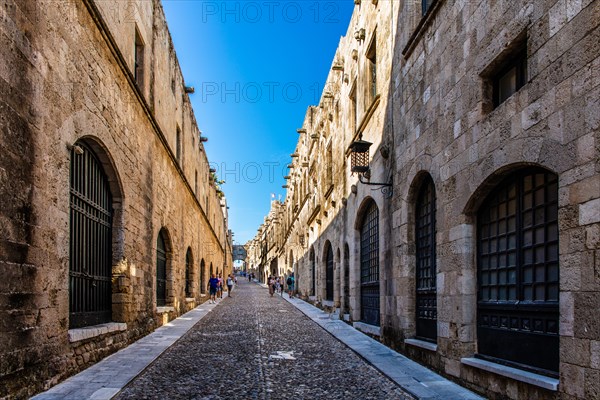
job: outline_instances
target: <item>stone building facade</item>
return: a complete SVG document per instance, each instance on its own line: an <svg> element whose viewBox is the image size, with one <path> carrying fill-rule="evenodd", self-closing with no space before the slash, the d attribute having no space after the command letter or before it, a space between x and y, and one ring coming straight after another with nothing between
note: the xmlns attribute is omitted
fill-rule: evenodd
<svg viewBox="0 0 600 400"><path fill-rule="evenodd" d="M199 131L159 0L104 1L96 0L9 0L0 4L0 237L0 344L0 398L25 398L47 388L148 333L203 301L209 272L231 272L231 239L227 227L227 204L211 173Z"/></svg>
<svg viewBox="0 0 600 400"><path fill-rule="evenodd" d="M356 2L347 35L341 38L319 105L308 108L291 161L285 201L274 205L256 237L247 244L250 249L264 249L265 232L271 232L277 249L249 253L249 264L261 269L276 261L283 273L295 272L299 295L337 313L393 348L456 381L493 399L587 399L600 397L600 221L600 1L368 1ZM369 150L369 174L351 174L353 147L360 139L373 143Z"/></svg>

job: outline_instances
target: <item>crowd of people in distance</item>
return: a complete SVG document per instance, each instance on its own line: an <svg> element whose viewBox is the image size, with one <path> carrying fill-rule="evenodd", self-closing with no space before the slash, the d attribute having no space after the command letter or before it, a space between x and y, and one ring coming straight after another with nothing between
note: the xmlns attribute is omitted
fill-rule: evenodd
<svg viewBox="0 0 600 400"><path fill-rule="evenodd" d="M267 280L267 284L269 289L269 293L271 297L276 293L283 295L284 289L284 283L287 288L288 296L293 297L294 283L294 277L293 272L285 281L283 277L277 276L269 276Z"/></svg>
<svg viewBox="0 0 600 400"><path fill-rule="evenodd" d="M223 298L224 283L227 285L228 297L232 297L232 291L234 286L237 282L237 278L232 274L228 275L226 280L223 279L222 274L218 274L218 277L213 273L207 285L209 290L210 298L209 302L215 304L217 298Z"/></svg>

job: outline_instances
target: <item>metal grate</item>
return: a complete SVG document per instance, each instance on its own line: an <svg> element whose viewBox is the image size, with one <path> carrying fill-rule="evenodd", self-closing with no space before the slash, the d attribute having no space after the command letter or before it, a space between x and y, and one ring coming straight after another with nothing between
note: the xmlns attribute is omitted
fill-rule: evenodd
<svg viewBox="0 0 600 400"><path fill-rule="evenodd" d="M156 290L157 306L166 306L166 288L167 276L166 272L167 268L167 254L165 240L163 231L161 231L158 236L157 241L157 260L156 283L157 283Z"/></svg>
<svg viewBox="0 0 600 400"><path fill-rule="evenodd" d="M201 260L200 269L200 292L205 295L207 287L206 274L206 268L204 259Z"/></svg>
<svg viewBox="0 0 600 400"><path fill-rule="evenodd" d="M334 283L334 261L333 252L332 248L330 244L328 244L326 259L326 300L333 301Z"/></svg>
<svg viewBox="0 0 600 400"><path fill-rule="evenodd" d="M345 244L344 251L344 283L343 287L344 291L344 310L347 314L349 311L349 299L350 293L349 275L350 267L349 252L349 248L347 244Z"/></svg>
<svg viewBox="0 0 600 400"><path fill-rule="evenodd" d="M433 182L430 177L423 184L417 197L416 210L416 222L415 226L416 232L416 336L425 340L433 341L437 340L436 259L436 248L435 237L436 233L435 208L435 190Z"/></svg>
<svg viewBox="0 0 600 400"><path fill-rule="evenodd" d="M488 198L482 206L478 215L478 343L480 353L493 357L553 373L558 371L559 350L558 343L559 310L558 306L559 286L558 239L558 183L556 175L539 169L530 169L513 175L502 183Z"/></svg>
<svg viewBox="0 0 600 400"><path fill-rule="evenodd" d="M314 250L311 250L311 256L310 254L311 260L312 279L311 286L311 296L315 296L316 290L316 261L315 257Z"/></svg>
<svg viewBox="0 0 600 400"><path fill-rule="evenodd" d="M69 307L70 311L69 328L75 328L99 324L111 321L112 229L112 199L107 178L99 161L91 149L82 143L78 143L71 152L70 205L70 252L69 283ZM75 152L77 147L84 150L82 154Z"/></svg>
<svg viewBox="0 0 600 400"><path fill-rule="evenodd" d="M380 325L379 284L379 253L378 216L378 210L377 205L373 202L368 209L364 218L361 233L361 299L362 321L369 324L378 326Z"/></svg>
<svg viewBox="0 0 600 400"><path fill-rule="evenodd" d="M186 253L185 274L186 281L185 288L185 293L186 297L192 297L192 283L191 276L192 260L191 249L188 248L187 252Z"/></svg>

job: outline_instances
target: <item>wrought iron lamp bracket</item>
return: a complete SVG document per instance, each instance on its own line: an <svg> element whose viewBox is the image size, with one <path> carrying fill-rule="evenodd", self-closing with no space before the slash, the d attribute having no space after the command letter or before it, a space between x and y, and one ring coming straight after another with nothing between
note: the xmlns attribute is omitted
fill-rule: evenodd
<svg viewBox="0 0 600 400"><path fill-rule="evenodd" d="M371 190L381 190L382 194L383 194L388 198L393 195L393 177L390 178L390 182L370 182L369 179L370 173L369 169L367 172L359 174L359 181L363 184L373 186L379 186L379 188L375 188ZM366 174L366 180L362 179Z"/></svg>

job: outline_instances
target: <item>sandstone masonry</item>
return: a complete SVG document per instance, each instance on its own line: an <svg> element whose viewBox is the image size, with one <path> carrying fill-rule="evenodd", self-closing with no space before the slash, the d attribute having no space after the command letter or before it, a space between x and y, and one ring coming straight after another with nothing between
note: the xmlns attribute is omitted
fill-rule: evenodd
<svg viewBox="0 0 600 400"><path fill-rule="evenodd" d="M231 237L227 229L226 202L212 175L159 0L107 1L7 0L0 5L0 199L0 344L0 397L25 398L47 388L144 335L202 302L209 272L231 273ZM101 324L86 324L87 313L74 328L74 307L87 307L86 301L108 301L108 320ZM74 177L95 186L111 200L105 211L92 201L75 188ZM103 279L86 268L100 259L107 261L109 272ZM83 156L101 171L92 176L91 169L73 170ZM84 223L79 221L79 199L90 209ZM108 284L108 296L97 298L93 288ZM104 217L107 236L97 235ZM106 253L98 253L99 243L108 243ZM156 268L163 256L163 271ZM77 259L82 269L73 271Z"/></svg>
<svg viewBox="0 0 600 400"><path fill-rule="evenodd" d="M329 309L398 350L437 371L493 399L586 399L599 397L600 279L598 232L600 228L600 3L596 1L365 1L357 1L347 35L341 38L319 105L308 108L291 161L285 201L272 203L271 211L248 247L248 264L263 281L268 274L295 275L298 295ZM352 143L361 139L372 143L369 154L370 176L351 174Z"/></svg>

